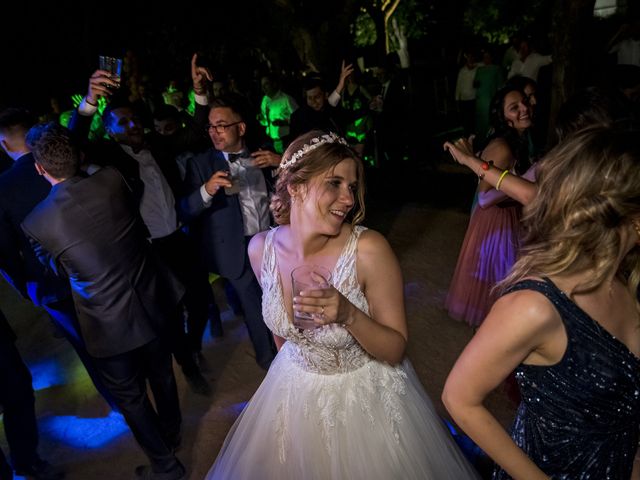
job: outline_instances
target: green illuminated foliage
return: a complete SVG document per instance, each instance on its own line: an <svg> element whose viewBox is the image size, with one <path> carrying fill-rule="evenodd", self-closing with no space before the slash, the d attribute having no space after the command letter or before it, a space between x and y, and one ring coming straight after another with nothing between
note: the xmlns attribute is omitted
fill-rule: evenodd
<svg viewBox="0 0 640 480"><path fill-rule="evenodd" d="M188 93L188 100L186 109L187 113L191 116L194 116L195 112L195 104L196 106L195 97L195 93L192 88Z"/></svg>
<svg viewBox="0 0 640 480"><path fill-rule="evenodd" d="M426 35L427 31L427 26L431 19L433 10L433 6L428 2L417 0L402 0L398 5L392 16L395 19L407 38L418 39ZM351 26L351 33L354 39L354 45L358 47L364 47L374 45L378 39L378 33L376 29L376 23L372 15L384 15L381 4L377 2L369 0L370 5L361 7L358 15ZM391 50L397 50L399 46L394 44L395 38L391 35Z"/></svg>
<svg viewBox="0 0 640 480"><path fill-rule="evenodd" d="M363 8L351 27L352 33L354 37L354 44L358 47L364 47L374 45L377 38L377 34L375 24L370 15Z"/></svg>

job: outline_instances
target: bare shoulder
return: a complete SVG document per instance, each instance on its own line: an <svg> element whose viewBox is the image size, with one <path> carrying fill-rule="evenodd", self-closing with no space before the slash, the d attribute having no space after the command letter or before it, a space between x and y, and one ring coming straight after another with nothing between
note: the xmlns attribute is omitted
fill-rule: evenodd
<svg viewBox="0 0 640 480"><path fill-rule="evenodd" d="M511 149L505 139L501 138L495 138L487 145L483 151L481 156L483 160L489 160L493 161L495 165L501 168L506 168L512 163L513 155Z"/></svg>
<svg viewBox="0 0 640 480"><path fill-rule="evenodd" d="M358 240L358 254L370 255L373 254L378 254L382 251L391 251L390 245L385 237L380 233L374 230L368 229L363 231L362 231Z"/></svg>
<svg viewBox="0 0 640 480"><path fill-rule="evenodd" d="M269 230L260 232L253 236L250 241L249 246L249 253L251 254L252 251L259 251L260 253L263 251L266 238L269 232Z"/></svg>
<svg viewBox="0 0 640 480"><path fill-rule="evenodd" d="M259 233L253 236L249 243L248 248L248 253L250 262L256 278L260 281L260 276L263 254L267 235L269 232L268 230Z"/></svg>
<svg viewBox="0 0 640 480"><path fill-rule="evenodd" d="M538 333L542 334L554 331L563 324L559 314L551 302L542 293L532 290L524 289L505 294L497 300L491 310L487 319L491 323L502 325L508 324L520 331L530 334Z"/></svg>
<svg viewBox="0 0 640 480"><path fill-rule="evenodd" d="M370 274L378 275L382 272L391 277L397 269L399 274L399 262L388 241L382 234L374 230L369 229L362 232L359 238L357 250L357 262L359 274L363 280Z"/></svg>

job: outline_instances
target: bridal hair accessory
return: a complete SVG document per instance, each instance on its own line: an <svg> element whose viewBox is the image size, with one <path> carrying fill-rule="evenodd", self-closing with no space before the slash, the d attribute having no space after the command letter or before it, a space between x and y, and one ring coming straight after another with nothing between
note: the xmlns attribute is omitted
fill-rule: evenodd
<svg viewBox="0 0 640 480"><path fill-rule="evenodd" d="M320 136L312 138L309 143L305 143L299 150L292 154L288 160L282 162L279 167L280 170L285 170L296 164L299 159L311 151L326 143L339 143L344 145L348 145L345 139L332 132Z"/></svg>

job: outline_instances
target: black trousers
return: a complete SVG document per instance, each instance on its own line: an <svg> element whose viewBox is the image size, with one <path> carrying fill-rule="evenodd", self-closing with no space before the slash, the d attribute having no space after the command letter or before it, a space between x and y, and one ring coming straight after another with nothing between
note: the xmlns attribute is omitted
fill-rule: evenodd
<svg viewBox="0 0 640 480"><path fill-rule="evenodd" d="M98 392L113 409L117 409L116 402L109 392L96 369L94 360L88 353L81 335L74 304L71 298L42 305L53 321L63 333L76 352Z"/></svg>
<svg viewBox="0 0 640 480"><path fill-rule="evenodd" d="M258 364L264 368L268 368L276 353L276 349L272 334L264 322L262 314L262 290L250 266L248 255L245 249L245 268L240 277L227 279L235 291L241 304L244 314L244 318L256 355L256 360ZM252 237L245 237L247 246Z"/></svg>
<svg viewBox="0 0 640 480"><path fill-rule="evenodd" d="M170 448L174 440L180 437L181 415L175 378L173 373L171 354L160 339L156 339L139 348L116 356L94 359L105 384L114 398L136 440L150 460L152 468L155 472L166 472L177 468L180 464ZM151 388L157 410L154 409L147 394L147 379Z"/></svg>
<svg viewBox="0 0 640 480"><path fill-rule="evenodd" d="M172 328L173 345L172 350L178 361L184 368L190 360L190 354L201 350L202 338L210 312L217 317L219 323L219 311L215 303L212 289L208 279L208 272L197 259L196 248L192 243L190 238L180 229L168 236L152 240L152 245L156 254L172 271L185 287L185 294L183 300L183 304L187 314L187 332L185 333L184 325L182 318L178 318L176 323Z"/></svg>
<svg viewBox="0 0 640 480"><path fill-rule="evenodd" d="M5 433L10 452L10 457L14 468L31 465L37 458L38 434L35 410L35 398L32 386L32 377L27 367L24 363L13 341L5 338L0 338L0 402L4 410L3 420ZM0 450L0 479L3 471L7 472L7 464L4 456Z"/></svg>

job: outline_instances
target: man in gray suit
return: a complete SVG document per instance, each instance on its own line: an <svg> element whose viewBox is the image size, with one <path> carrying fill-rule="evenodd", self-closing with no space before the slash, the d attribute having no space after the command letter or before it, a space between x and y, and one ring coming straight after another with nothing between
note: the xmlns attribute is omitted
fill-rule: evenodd
<svg viewBox="0 0 640 480"><path fill-rule="evenodd" d="M79 170L79 155L68 130L54 123L33 127L28 135L38 171L52 186L50 193L24 220L22 228L32 241L36 252L43 263L69 279L82 335L98 370L138 442L150 460L151 466L139 466L135 471L138 478L173 480L184 478L185 469L173 453L180 441L181 415L170 353L164 340L163 332L172 315L176 315L179 298L184 292L164 266L154 258L136 204L126 183L118 171L109 167L84 177ZM146 391L147 379L153 392L157 412L152 406Z"/></svg>
<svg viewBox="0 0 640 480"><path fill-rule="evenodd" d="M210 272L215 272L228 280L237 293L244 313L244 317L256 355L256 362L267 370L275 355L275 346L273 338L262 319L261 299L262 292L249 263L247 246L251 236L270 227L269 200L265 172L271 171L259 167L266 166L264 158L270 158L270 153L262 149L259 154L252 156L245 145L244 138L247 128L239 108L230 101L219 100L210 105L207 130L215 148L190 159L185 176L186 190L191 193L180 201L180 213L189 226L191 234L199 241L200 251Z"/></svg>

